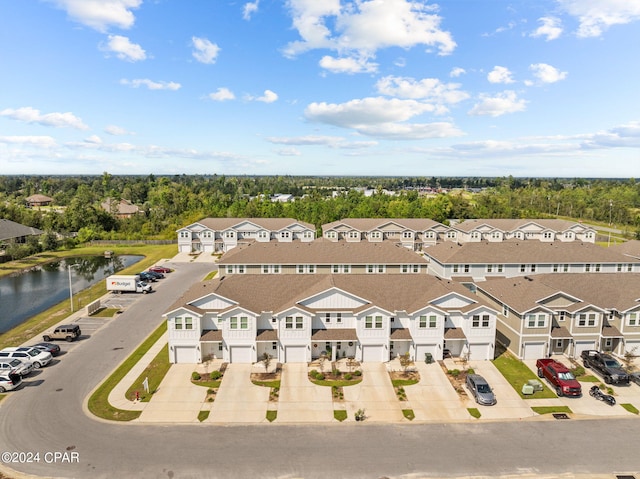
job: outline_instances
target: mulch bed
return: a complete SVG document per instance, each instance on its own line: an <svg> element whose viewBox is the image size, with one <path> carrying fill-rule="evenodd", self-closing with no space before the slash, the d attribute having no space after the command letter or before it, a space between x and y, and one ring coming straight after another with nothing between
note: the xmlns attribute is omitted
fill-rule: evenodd
<svg viewBox="0 0 640 479"><path fill-rule="evenodd" d="M459 373L457 376L448 373L448 370L443 361L438 361L441 367L445 373L450 382L458 394L463 398L467 398L468 396L464 387L466 380L467 371L459 369Z"/></svg>

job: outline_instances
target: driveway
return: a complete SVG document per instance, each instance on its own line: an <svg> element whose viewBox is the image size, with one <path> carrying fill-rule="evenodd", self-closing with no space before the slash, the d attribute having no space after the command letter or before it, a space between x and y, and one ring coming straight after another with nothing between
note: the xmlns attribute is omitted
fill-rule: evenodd
<svg viewBox="0 0 640 479"><path fill-rule="evenodd" d="M231 363L226 368L223 379L216 395L215 400L211 406L211 412L207 422L220 423L258 423L266 421L266 414L269 404L270 388L253 385L251 378L252 364Z"/></svg>
<svg viewBox="0 0 640 479"><path fill-rule="evenodd" d="M436 362L429 364L417 362L415 366L420 375L420 380L417 384L404 387L408 401L407 406L413 409L416 420L426 421L431 420L443 421L456 420L468 420L470 416L463 401L453 387L440 365Z"/></svg>
<svg viewBox="0 0 640 479"><path fill-rule="evenodd" d="M308 378L308 367L306 363L285 363L282 367L281 387L277 405L278 413L276 421L280 423L294 423L329 422L334 421L333 412L334 408L332 398L331 387L318 386L310 382Z"/></svg>
<svg viewBox="0 0 640 479"><path fill-rule="evenodd" d="M357 385L344 387L344 397L349 420L354 420L354 413L361 408L365 409L366 421L375 422L397 422L406 421L402 413L402 403L398 400L385 364L381 363L365 363L360 364L363 374L363 381Z"/></svg>
<svg viewBox="0 0 640 479"><path fill-rule="evenodd" d="M137 422L154 423L198 422L198 414L200 410L205 408L206 388L192 384L190 380L191 374L195 369L193 364L174 364L170 368L150 402L146 404Z"/></svg>
<svg viewBox="0 0 640 479"><path fill-rule="evenodd" d="M466 400L466 407L473 408L478 408L481 413L481 419L511 419L531 417L536 415L530 407L535 405L529 400L522 399L491 361L477 361L469 365L479 374L485 378L493 390L497 398L497 404L493 406L480 406L472 399ZM471 394L467 391L469 397L472 398Z"/></svg>

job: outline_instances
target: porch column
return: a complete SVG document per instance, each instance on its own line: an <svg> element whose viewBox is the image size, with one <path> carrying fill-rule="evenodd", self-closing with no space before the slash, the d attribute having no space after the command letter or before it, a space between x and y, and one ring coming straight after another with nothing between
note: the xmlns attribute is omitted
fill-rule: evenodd
<svg viewBox="0 0 640 479"><path fill-rule="evenodd" d="M337 342L333 341L331 343L331 360L333 363L336 359L336 356Z"/></svg>

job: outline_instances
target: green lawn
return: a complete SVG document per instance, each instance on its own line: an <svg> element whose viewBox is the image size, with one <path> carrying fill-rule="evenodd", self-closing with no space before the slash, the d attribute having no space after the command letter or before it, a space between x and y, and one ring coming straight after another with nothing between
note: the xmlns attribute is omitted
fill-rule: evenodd
<svg viewBox="0 0 640 479"><path fill-rule="evenodd" d="M537 407L532 407L531 409L538 414L543 415L543 414L564 413L572 413L571 409L567 406L541 406Z"/></svg>
<svg viewBox="0 0 640 479"><path fill-rule="evenodd" d="M126 397L130 400L138 391L141 402L149 402L170 368L171 364L169 361L168 345L165 345L151 362L127 390ZM149 393L144 391L143 384L146 377L148 379Z"/></svg>
<svg viewBox="0 0 640 479"><path fill-rule="evenodd" d="M628 403L623 403L625 404L620 404L624 409L633 414L634 414L638 415L640 411L634 406L633 405Z"/></svg>
<svg viewBox="0 0 640 479"><path fill-rule="evenodd" d="M210 411L206 410L202 410L204 411L200 411L198 415L198 420L201 422L205 421L209 416L210 415Z"/></svg>
<svg viewBox="0 0 640 479"><path fill-rule="evenodd" d="M481 417L481 413L480 413L479 409L475 408L469 408L467 409L470 415L475 418L478 419Z"/></svg>
<svg viewBox="0 0 640 479"><path fill-rule="evenodd" d="M278 380L266 381L252 380L252 383L255 385L264 387L275 388L279 389L282 381Z"/></svg>
<svg viewBox="0 0 640 479"><path fill-rule="evenodd" d="M345 410L334 410L334 418L339 421L341 422L347 419L347 411Z"/></svg>
<svg viewBox="0 0 640 479"><path fill-rule="evenodd" d="M121 310L117 308L100 308L99 310L92 314L91 313L91 317L103 317L110 318L116 315L116 314Z"/></svg>
<svg viewBox="0 0 640 479"><path fill-rule="evenodd" d="M277 410L267 410L266 414L266 418L269 422L273 422L277 417Z"/></svg>
<svg viewBox="0 0 640 479"><path fill-rule="evenodd" d="M530 379L539 379L525 364L506 351L493 361L496 367L522 398L527 399L553 398L557 397L543 382L543 390L535 392L533 395L522 395L522 387Z"/></svg>
<svg viewBox="0 0 640 479"><path fill-rule="evenodd" d="M415 417L414 411L411 409L403 409L402 412L404 417L409 420L413 420Z"/></svg>
<svg viewBox="0 0 640 479"><path fill-rule="evenodd" d="M361 376L350 380L318 380L309 378L310 381L315 384L321 386L329 386L344 387L354 385L359 383L363 380Z"/></svg>
<svg viewBox="0 0 640 479"><path fill-rule="evenodd" d="M392 385L395 387L407 386L417 384L419 381L419 379L392 379Z"/></svg>

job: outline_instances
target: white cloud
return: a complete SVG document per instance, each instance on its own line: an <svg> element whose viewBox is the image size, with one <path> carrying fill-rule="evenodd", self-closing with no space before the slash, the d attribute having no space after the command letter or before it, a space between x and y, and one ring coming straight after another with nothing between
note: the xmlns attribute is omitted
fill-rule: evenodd
<svg viewBox="0 0 640 479"><path fill-rule="evenodd" d="M107 134L117 136L128 135L132 134L125 129L121 127L114 125L108 125L108 126L104 128L104 130Z"/></svg>
<svg viewBox="0 0 640 479"><path fill-rule="evenodd" d="M275 150L275 153L279 155L280 156L301 156L301 152L298 149L294 148L283 148L281 149Z"/></svg>
<svg viewBox="0 0 640 479"><path fill-rule="evenodd" d="M63 127L70 127L82 130L90 128L82 122L82 120L70 112L60 113L58 112L43 114L38 110L31 107L23 107L16 109L7 109L0 111L0 116L4 116L12 119L29 123L36 123L44 126Z"/></svg>
<svg viewBox="0 0 640 479"><path fill-rule="evenodd" d="M250 2L246 3L243 7L243 19L246 20L250 20L252 15L258 11L259 5L259 1L261 0L255 0L254 2Z"/></svg>
<svg viewBox="0 0 640 479"><path fill-rule="evenodd" d="M396 140L414 140L455 137L464 135L459 129L449 122L433 122L435 123L418 124L390 123L375 125L365 125L357 129L362 134L385 139Z"/></svg>
<svg viewBox="0 0 640 479"><path fill-rule="evenodd" d="M87 143L94 144L98 145L103 143L101 138L97 135L92 135L90 136L84 140Z"/></svg>
<svg viewBox="0 0 640 479"><path fill-rule="evenodd" d="M514 83L512 76L512 72L508 68L500 66L495 66L493 70L488 74L487 78L490 83L496 83L507 84Z"/></svg>
<svg viewBox="0 0 640 479"><path fill-rule="evenodd" d="M538 82L546 84L553 83L563 80L567 77L568 73L566 72L562 72L550 65L543 63L536 64L532 64L529 68L532 72Z"/></svg>
<svg viewBox="0 0 640 479"><path fill-rule="evenodd" d="M254 97L248 96L247 99L267 103L272 103L278 100L278 95L274 92L270 90L265 90L263 95L259 97Z"/></svg>
<svg viewBox="0 0 640 479"><path fill-rule="evenodd" d="M464 74L466 74L466 70L460 67L456 67L452 69L449 75L450 77L455 78L456 78Z"/></svg>
<svg viewBox="0 0 640 479"><path fill-rule="evenodd" d="M116 53L117 58L128 61L133 62L144 60L147 58L145 50L140 45L133 43L126 37L118 35L109 35L107 44L101 47L103 51Z"/></svg>
<svg viewBox="0 0 640 479"><path fill-rule="evenodd" d="M208 64L212 64L216 61L220 48L218 45L213 43L207 39L193 36L192 39L192 44L195 49L192 54L194 58L198 61L202 63Z"/></svg>
<svg viewBox="0 0 640 479"><path fill-rule="evenodd" d="M365 57L358 58L352 57L336 58L327 55L320 60L319 65L323 68L333 73L347 73L351 74L356 73L372 73L377 71L378 64L369 62Z"/></svg>
<svg viewBox="0 0 640 479"><path fill-rule="evenodd" d="M71 19L77 22L90 27L101 32L105 32L112 26L123 29L127 29L134 25L135 18L131 10L137 8L142 4L142 0L48 0L59 8L65 10Z"/></svg>
<svg viewBox="0 0 640 479"><path fill-rule="evenodd" d="M339 0L288 0L287 5L293 20L293 25L302 39L289 43L283 51L286 56L293 57L303 52L315 49L328 49L337 51L341 59L352 57L356 59L373 58L377 50L384 48L397 47L408 49L420 45L425 45L429 48L435 47L440 55L448 55L457 47L449 32L443 31L440 27L441 17L433 12L438 7L408 0L363 0L346 5L342 8ZM335 68L336 62L328 61L324 64ZM354 72L347 69L342 71Z"/></svg>
<svg viewBox="0 0 640 479"><path fill-rule="evenodd" d="M221 101L232 100L236 98L233 92L227 88L223 87L219 87L215 92L208 94L208 98L214 101Z"/></svg>
<svg viewBox="0 0 640 479"><path fill-rule="evenodd" d="M141 86L146 86L150 90L171 90L175 91L181 88L180 84L175 82L155 81L148 79L135 79L131 80L125 79L120 79L120 84L130 86L134 88L138 88Z"/></svg>
<svg viewBox="0 0 640 479"><path fill-rule="evenodd" d="M267 137L266 140L272 143L277 144L307 146L314 146L318 145L329 146L335 145L345 141L343 137L334 136L310 135L309 136L293 137Z"/></svg>
<svg viewBox="0 0 640 479"><path fill-rule="evenodd" d="M494 96L484 95L480 95L480 102L475 105L469 112L470 115L488 115L495 117L508 113L520 112L526 110L526 101L522 99L518 99L516 93L513 91L508 90Z"/></svg>
<svg viewBox="0 0 640 479"><path fill-rule="evenodd" d="M50 136L0 136L0 143L5 144L20 145L27 146L31 146L41 148L51 148L57 146L55 139Z"/></svg>
<svg viewBox="0 0 640 479"><path fill-rule="evenodd" d="M390 96L411 99L419 99L431 102L437 104L454 104L469 98L469 93L460 90L460 84L454 83L442 83L439 79L433 78L428 78L417 80L407 77L400 77L388 76L380 79L376 85L378 92Z"/></svg>
<svg viewBox="0 0 640 479"><path fill-rule="evenodd" d="M580 24L577 33L577 37L595 37L599 36L611 26L621 24L625 24L640 20L640 2L633 0L557 0L560 5L565 11L579 20Z"/></svg>
<svg viewBox="0 0 640 479"><path fill-rule="evenodd" d="M547 42L559 38L563 31L561 20L555 17L543 17L538 20L543 24L530 34L533 37L545 37Z"/></svg>

